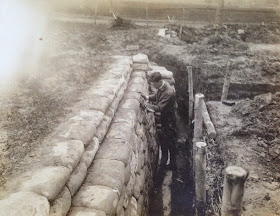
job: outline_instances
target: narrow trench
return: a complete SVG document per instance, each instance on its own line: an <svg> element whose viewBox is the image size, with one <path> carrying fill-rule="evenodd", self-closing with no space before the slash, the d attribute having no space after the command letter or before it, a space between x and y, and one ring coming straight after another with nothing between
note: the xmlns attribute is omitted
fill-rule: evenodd
<svg viewBox="0 0 280 216"><path fill-rule="evenodd" d="M176 163L177 169L172 171L167 169L161 172L159 171L155 173L154 182L154 187L149 196L149 216L195 216L195 194L192 167L192 128L189 127L187 120L187 116L188 108L184 106L186 103L181 101L177 101L178 106L176 118L176 128L177 132L175 140L176 152ZM178 96L184 89L176 89L180 87L175 85L175 86L177 93L177 100L179 97L182 101L182 97ZM174 71L174 77L176 80L176 72ZM187 88L187 84L183 86ZM165 191L167 187L169 191ZM166 181L168 182L166 186Z"/></svg>
<svg viewBox="0 0 280 216"><path fill-rule="evenodd" d="M194 194L194 186L192 168L191 145L189 141L189 128L185 121L177 114L177 125L176 150L176 161L177 169L174 171L164 170L164 176L160 175L155 175L154 182L157 182L157 184L152 191L150 195L150 201L149 216L161 216L165 215L178 216L191 216L195 214L194 207L194 201L195 199ZM170 187L170 191L163 191L163 185L165 179L170 177L171 174L172 178ZM171 193L168 198L171 198L171 206L165 206L166 201L163 199L166 199L164 193ZM169 210L166 208L171 208Z"/></svg>
<svg viewBox="0 0 280 216"><path fill-rule="evenodd" d="M178 111L181 115L177 115L177 126L176 159L177 171L172 171L171 194L171 211L169 214L165 214L166 207L163 203L163 195L161 191L155 191L158 193L151 193L149 200L149 216L191 216L195 215L195 194L192 167L192 128L189 128L186 120L188 111L188 86L188 82L186 73L188 64L178 60L174 57L154 54L151 58L153 61L173 72L175 81L175 86L177 94ZM219 146L214 143L208 142L209 144L208 148L209 152L215 152L215 157L211 158L207 163L211 164L211 169L213 169L217 175L211 192L207 192L206 215L213 215L213 212L220 212L220 207L222 192L220 185L224 184L223 183L221 178L224 165L224 160L219 152L220 152ZM253 99L257 95L264 94L269 92L274 93L279 91L279 85L269 84L241 84L243 83L237 84L234 83L230 85L228 100L241 100L247 98ZM200 92L204 94L206 98L206 101L217 101L221 98L222 87L222 83L210 83L205 78L200 68L193 66L194 75L194 94ZM155 181L159 178L156 174Z"/></svg>
<svg viewBox="0 0 280 216"><path fill-rule="evenodd" d="M177 169L174 171L164 170L164 176L160 175L155 175L154 182L158 183L153 189L150 195L150 201L149 216L161 216L165 215L178 216L190 216L195 215L194 204L195 199L195 195L192 169L192 165L191 144L189 141L189 135L190 129L186 123L183 118L177 115L177 125L176 150L176 161ZM170 178L170 174L172 176L171 185L169 185L170 191L164 191L164 184L165 179ZM167 198L171 198L171 205L167 207L166 204L166 193L171 193Z"/></svg>

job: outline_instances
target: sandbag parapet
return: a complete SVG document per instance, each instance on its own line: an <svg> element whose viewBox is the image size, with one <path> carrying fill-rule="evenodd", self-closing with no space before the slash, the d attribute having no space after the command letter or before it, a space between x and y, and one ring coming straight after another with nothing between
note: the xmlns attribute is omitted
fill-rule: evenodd
<svg viewBox="0 0 280 216"><path fill-rule="evenodd" d="M94 158L105 135L110 123L123 96L129 80L132 69L132 58L125 56L116 56L112 58L114 62L107 71L102 72L91 88L83 94L79 102L72 108L72 114L68 116L67 120L59 125L42 143L43 148L35 148L32 152L32 157L26 156L21 163L22 165L19 170L5 186L5 193L4 199L0 200L0 216L27 215L50 215L55 216L62 215L66 215L70 208L72 202L72 198L81 185Z"/></svg>

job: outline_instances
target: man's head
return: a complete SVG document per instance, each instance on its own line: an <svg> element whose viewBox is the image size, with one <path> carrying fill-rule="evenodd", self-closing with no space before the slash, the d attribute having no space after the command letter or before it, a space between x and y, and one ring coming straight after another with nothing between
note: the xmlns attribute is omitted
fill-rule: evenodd
<svg viewBox="0 0 280 216"><path fill-rule="evenodd" d="M161 87L163 83L162 76L160 72L155 72L153 73L152 73L149 79L149 82L157 89Z"/></svg>

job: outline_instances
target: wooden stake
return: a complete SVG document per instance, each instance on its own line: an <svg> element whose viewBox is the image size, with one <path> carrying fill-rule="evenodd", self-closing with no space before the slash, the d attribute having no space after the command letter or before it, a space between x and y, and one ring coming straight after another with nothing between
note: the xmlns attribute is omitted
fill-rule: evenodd
<svg viewBox="0 0 280 216"><path fill-rule="evenodd" d="M117 17L113 11L112 14L115 20L117 19Z"/></svg>
<svg viewBox="0 0 280 216"><path fill-rule="evenodd" d="M218 0L218 3L216 11L215 22L217 25L222 25L223 23L223 18L224 4L224 0Z"/></svg>
<svg viewBox="0 0 280 216"><path fill-rule="evenodd" d="M183 8L183 23L185 26L185 8Z"/></svg>
<svg viewBox="0 0 280 216"><path fill-rule="evenodd" d="M196 143L202 140L202 104L204 99L204 95L200 93L199 93L195 95L195 101L194 118L194 130L193 147L193 160L196 154ZM195 164L193 161L193 170L195 173Z"/></svg>
<svg viewBox="0 0 280 216"><path fill-rule="evenodd" d="M179 35L180 40L182 37L182 28L183 28L181 24L180 28Z"/></svg>
<svg viewBox="0 0 280 216"><path fill-rule="evenodd" d="M202 106L204 98L204 95L200 93L199 93L195 95L195 107L194 112L195 116L194 127L194 137L198 138L202 138Z"/></svg>
<svg viewBox="0 0 280 216"><path fill-rule="evenodd" d="M146 26L148 29L148 1L146 0Z"/></svg>
<svg viewBox="0 0 280 216"><path fill-rule="evenodd" d="M214 126L210 118L206 105L204 100L203 99L202 108L203 120L205 125L207 129L207 131L208 137L212 139L216 138L216 131Z"/></svg>
<svg viewBox="0 0 280 216"><path fill-rule="evenodd" d="M233 60L229 59L227 63L226 73L224 81L223 88L222 92L221 101L227 100L228 92L230 84L230 82L232 71L231 72L230 68L232 64Z"/></svg>
<svg viewBox="0 0 280 216"><path fill-rule="evenodd" d="M188 72L188 84L189 100L189 118L188 120L190 126L192 124L193 116L193 108L194 104L193 87L193 81L192 70L192 66L188 66L187 68Z"/></svg>
<svg viewBox="0 0 280 216"><path fill-rule="evenodd" d="M210 4L209 0L206 0L207 6L207 19L209 23L211 23L210 12Z"/></svg>
<svg viewBox="0 0 280 216"><path fill-rule="evenodd" d="M242 210L242 205L244 190L244 185L246 180L248 176L248 174L243 168L236 166L230 166L225 169L224 184L222 203L221 215L224 216L241 216Z"/></svg>
<svg viewBox="0 0 280 216"><path fill-rule="evenodd" d="M97 24L97 19L98 5L98 1L96 1L95 10L95 14L94 19L95 17L95 27Z"/></svg>
<svg viewBox="0 0 280 216"><path fill-rule="evenodd" d="M199 216L203 216L205 215L206 195L206 150L207 144L204 142L198 142L196 143L195 168L195 183L196 203L196 215Z"/></svg>

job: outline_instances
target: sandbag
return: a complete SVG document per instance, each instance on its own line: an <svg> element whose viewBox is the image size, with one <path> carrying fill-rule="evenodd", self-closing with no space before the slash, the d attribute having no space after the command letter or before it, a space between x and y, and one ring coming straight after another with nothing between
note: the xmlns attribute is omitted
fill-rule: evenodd
<svg viewBox="0 0 280 216"><path fill-rule="evenodd" d="M53 202L51 207L49 216L65 216L69 210L71 206L71 195L69 189L66 187L63 188L63 189Z"/></svg>
<svg viewBox="0 0 280 216"><path fill-rule="evenodd" d="M148 71L147 74L149 77L155 72L157 72L161 73L163 79L169 79L173 78L173 74L172 72L167 70L165 68L163 69L159 69Z"/></svg>
<svg viewBox="0 0 280 216"><path fill-rule="evenodd" d="M149 63L148 56L144 54L136 54L138 55L134 55L132 60L133 60L134 63Z"/></svg>

